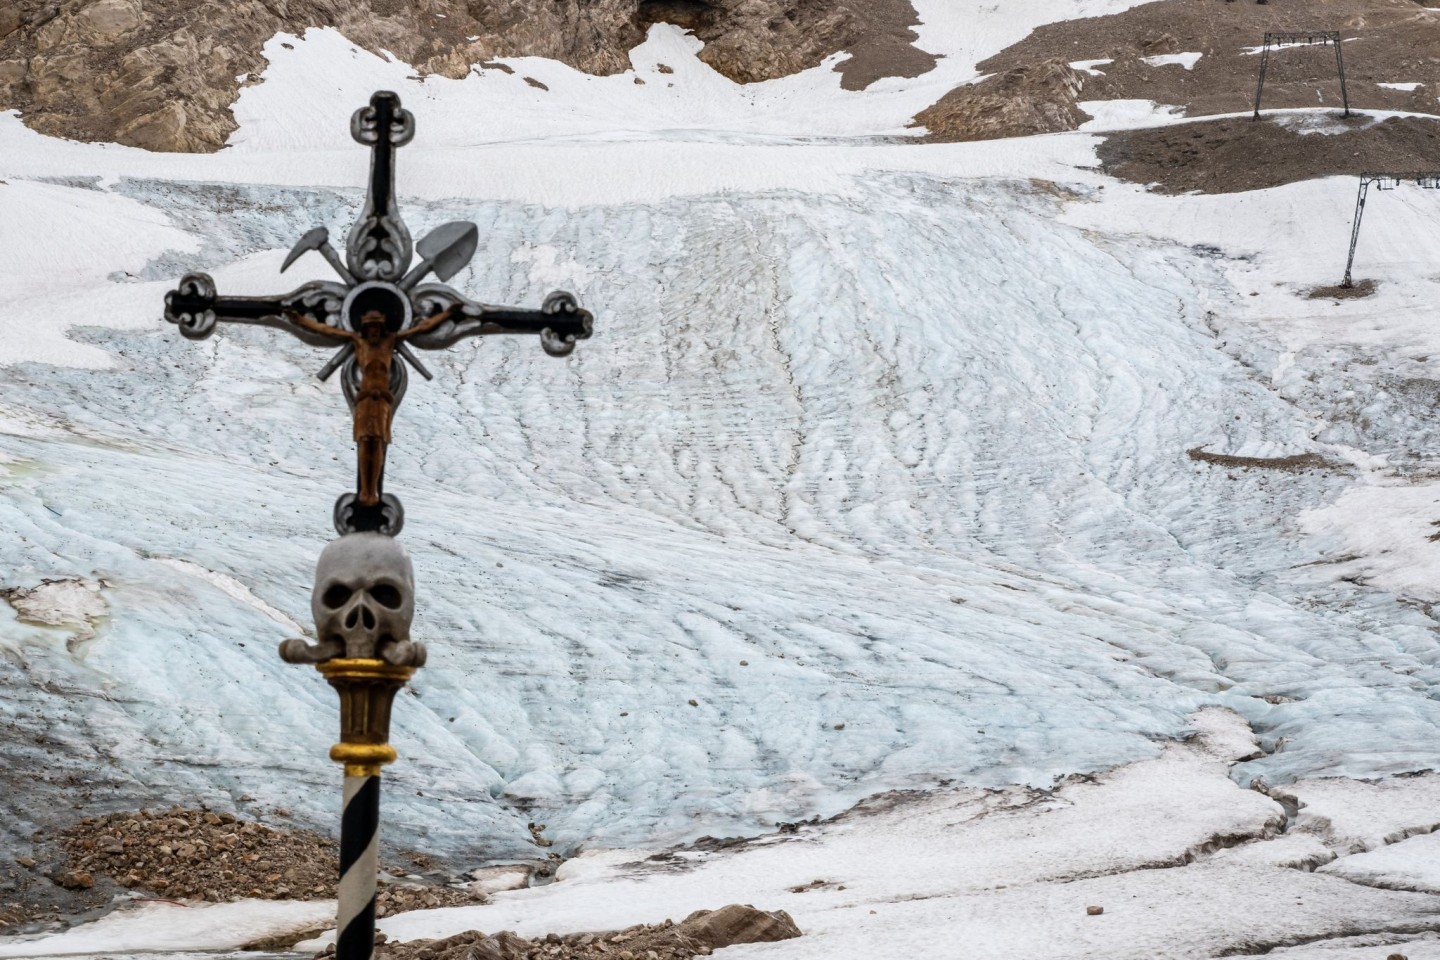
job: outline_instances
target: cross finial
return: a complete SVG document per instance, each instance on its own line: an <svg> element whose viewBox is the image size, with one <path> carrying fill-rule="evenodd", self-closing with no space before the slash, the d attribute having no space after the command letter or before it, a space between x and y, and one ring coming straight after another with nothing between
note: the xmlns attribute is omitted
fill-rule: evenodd
<svg viewBox="0 0 1440 960"><path fill-rule="evenodd" d="M398 95L382 90L373 95L369 105L356 111L351 120L351 136L359 143L373 148L369 188L366 203L350 234L347 244L349 270L357 278L363 280L397 281L409 266L412 254L411 236L399 214L394 193L395 151L412 140L416 129L413 115L402 108Z"/></svg>

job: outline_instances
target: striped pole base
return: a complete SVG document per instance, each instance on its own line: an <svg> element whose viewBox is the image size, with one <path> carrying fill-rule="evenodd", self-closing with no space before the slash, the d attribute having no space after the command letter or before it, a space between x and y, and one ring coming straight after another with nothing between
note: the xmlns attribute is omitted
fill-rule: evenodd
<svg viewBox="0 0 1440 960"><path fill-rule="evenodd" d="M374 951L381 779L381 765L395 761L397 752L388 743L391 706L395 695L414 672L413 667L397 667L378 659L335 659L315 665L341 696L341 741L330 749L330 759L345 766L339 873L336 960L370 960Z"/></svg>
<svg viewBox="0 0 1440 960"><path fill-rule="evenodd" d="M344 799L341 834L336 960L370 960L373 953L375 934L375 913L378 867L378 844L381 778L377 767L373 775L350 775L352 768L348 767L344 782Z"/></svg>

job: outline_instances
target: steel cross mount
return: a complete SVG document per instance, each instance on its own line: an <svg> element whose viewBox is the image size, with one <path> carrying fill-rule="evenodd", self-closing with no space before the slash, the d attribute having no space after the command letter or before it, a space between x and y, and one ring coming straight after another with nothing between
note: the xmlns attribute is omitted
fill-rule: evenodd
<svg viewBox="0 0 1440 960"><path fill-rule="evenodd" d="M344 344L316 375L323 382L340 369L342 386L356 422L356 439L360 449L360 494L346 493L335 502L335 526L340 535L367 530L396 535L403 524L403 508L396 497L379 492L391 415L403 398L408 382L406 363L428 380L434 378L410 348L441 351L467 337L500 334L538 334L545 353L559 358L571 354L577 341L591 338L593 317L568 292L552 292L537 310L473 302L444 284L467 265L478 247L478 228L464 221L443 224L414 244L399 212L394 190L396 151L414 138L415 120L394 92L380 91L351 117L351 134L356 141L373 149L366 203L348 237L344 261L331 244L325 226L312 229L297 242L280 268L283 273L304 253L318 251L344 282L309 282L286 294L270 297L221 296L207 273L188 273L165 299L165 316L187 339L202 340L212 335L219 321L279 328L313 347L333 347ZM356 348L363 349L362 325L379 314L389 335L380 371L388 366L388 387L367 382ZM372 466L367 498L365 450L360 433L381 434L378 471ZM442 283L421 283L433 273ZM404 361L391 363L392 353Z"/></svg>

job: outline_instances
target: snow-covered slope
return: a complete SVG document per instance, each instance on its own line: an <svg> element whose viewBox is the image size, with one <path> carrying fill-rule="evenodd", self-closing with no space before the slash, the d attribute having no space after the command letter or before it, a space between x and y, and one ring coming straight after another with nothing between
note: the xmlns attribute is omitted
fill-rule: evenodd
<svg viewBox="0 0 1440 960"><path fill-rule="evenodd" d="M90 627L39 626L0 606L7 763L35 781L4 799L16 832L63 819L57 808L202 800L332 823L334 696L313 672L281 664L273 647L307 621L310 573L352 458L339 391L312 380L322 357L264 330L230 329L196 346L159 322L161 295L187 269L206 269L234 293L287 290L323 263L276 274L288 244L316 223L343 234L357 210L367 155L346 137L347 114L377 85L398 89L421 129L400 159L400 188L413 232L456 218L480 224L482 249L457 284L488 302L533 302L560 285L597 312L597 337L560 364L526 342L469 343L436 360L437 382L414 385L397 420L389 487L404 497L421 589L419 627L433 657L398 707L386 836L461 860L536 853L526 823L542 821L559 848L659 843L836 812L890 787L1047 785L1060 776L1154 758L1204 704L1227 705L1251 722L1263 748L1234 777L1375 776L1436 765L1436 645L1429 610L1335 572L1343 545L1323 512L1424 458L1425 412L1383 384L1370 359L1425 380L1426 333L1394 325L1435 291L1414 250L1367 247L1382 293L1338 308L1295 293L1339 274L1351 183L1328 181L1228 199L1155 198L1097 174L1089 134L940 148L854 138L898 133L923 97L899 80L852 96L824 71L740 91L707 74L678 30L658 26L635 64L675 71L595 81L540 61L459 81L421 81L323 31L274 43L275 74L245 92L234 149L209 158L47 141L0 117L0 247L18 268L0 280L5 390L0 397L0 568L6 588L71 577L96 584L109 612ZM945 47L965 72L1004 31ZM1430 199L1400 196L1395 207L1433 237Z"/></svg>

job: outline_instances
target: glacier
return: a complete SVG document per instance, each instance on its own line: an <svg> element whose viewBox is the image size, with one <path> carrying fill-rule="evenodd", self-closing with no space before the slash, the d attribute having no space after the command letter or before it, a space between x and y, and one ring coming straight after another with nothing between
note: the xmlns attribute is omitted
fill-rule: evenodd
<svg viewBox="0 0 1440 960"><path fill-rule="evenodd" d="M462 289L493 302L529 302L558 284L598 306L601 334L572 360L557 364L520 341L465 346L436 361L437 382L413 388L397 420L391 487L406 498L422 599L417 627L436 654L396 713L402 755L389 781L392 839L468 857L522 854L537 819L565 846L679 839L832 813L876 790L953 778L969 784L1039 783L1152 755L1200 705L1225 704L1251 719L1271 753L1241 766L1237 777L1368 776L1431 766L1433 624L1422 612L1304 569L1318 558L1294 520L1345 488L1347 469L1235 473L1186 456L1188 449L1277 457L1315 450L1314 421L1218 345L1207 315L1229 308L1221 266L1182 244L1057 225L1060 206L1098 201L1024 180L948 180L899 172L870 175L845 199L783 191L565 209L470 199L409 205L415 228L471 218L485 237ZM310 376L322 358L263 330L236 329L196 346L158 326L71 330L69 336L114 357L109 370L21 362L9 369L6 522L5 566L18 581L71 577L103 583L110 619L94 639L62 643L63 629L8 625L13 687L34 701L13 723L44 722L55 770L68 755L117 801L247 797L320 825L330 814L332 695L312 674L279 663L273 645L306 622L310 564L327 536L328 505L351 469L344 405ZM359 192L120 179L105 192L161 214L191 241L100 285L151 303L180 266L214 270L223 290L276 284L283 242L318 220L338 230L353 217ZM235 597L175 560L236 581L254 595ZM95 193L98 187L45 185L44 193Z"/></svg>

